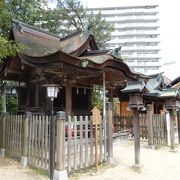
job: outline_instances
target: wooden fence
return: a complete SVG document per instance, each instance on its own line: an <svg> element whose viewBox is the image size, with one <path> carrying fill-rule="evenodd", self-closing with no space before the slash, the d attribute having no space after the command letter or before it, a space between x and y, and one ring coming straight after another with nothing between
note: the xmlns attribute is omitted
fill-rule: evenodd
<svg viewBox="0 0 180 180"><path fill-rule="evenodd" d="M23 122L24 116L22 115L7 115L9 114L5 115L5 143L6 155L13 158L20 158L22 155L22 134Z"/></svg>
<svg viewBox="0 0 180 180"><path fill-rule="evenodd" d="M64 148L65 160L65 167L68 171L68 172L82 168L87 168L95 163L94 135L94 131L91 118L90 116L69 116L65 122L64 127L64 134L65 144ZM27 143L28 155L28 163L33 166L40 167L45 169L49 169L49 127L50 117L48 116L32 115L28 120L28 139ZM5 123L5 149L6 155L11 157L20 159L22 157L23 143L23 138L24 127L23 122L26 116L18 115L7 115ZM103 120L99 127L99 147L98 151L99 155L99 161L102 162L106 160L106 149L104 145L105 141L104 134L105 125ZM0 119L0 126L2 129L3 120L3 116ZM2 142L0 145L2 146ZM57 157L57 155L54 156Z"/></svg>
<svg viewBox="0 0 180 180"><path fill-rule="evenodd" d="M66 166L69 172L73 169L73 170L77 170L77 169L89 167L95 163L94 152L95 154L94 147L94 131L91 118L90 116L75 116L73 117L69 116L68 119L65 124L65 154L64 152L67 161L66 162L65 166ZM104 161L105 160L104 151L104 135L103 131L104 127L104 123L102 120L100 124L98 134L99 132L99 158L100 162Z"/></svg>
<svg viewBox="0 0 180 180"><path fill-rule="evenodd" d="M157 148L163 145L167 145L167 130L166 119L165 115L154 114L152 118L153 122L153 142L156 148Z"/></svg>
<svg viewBox="0 0 180 180"><path fill-rule="evenodd" d="M29 130L28 149L28 154L29 164L37 166L42 168L47 169L49 168L49 126L50 118L49 116L45 116L33 115L31 119L29 121Z"/></svg>
<svg viewBox="0 0 180 180"><path fill-rule="evenodd" d="M133 128L133 116L131 115L115 115L113 118L113 123L115 128L115 132L117 132L125 130L129 131L132 135L132 136L134 135ZM139 123L140 127L140 137L143 139L147 139L148 137L148 132L146 118L146 114L140 114L140 119Z"/></svg>

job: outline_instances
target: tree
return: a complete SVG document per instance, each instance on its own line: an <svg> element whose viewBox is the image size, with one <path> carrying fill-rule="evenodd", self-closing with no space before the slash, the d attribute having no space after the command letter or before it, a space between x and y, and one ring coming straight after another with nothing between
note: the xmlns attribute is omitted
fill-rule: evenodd
<svg viewBox="0 0 180 180"><path fill-rule="evenodd" d="M48 13L52 13L48 8L48 0L8 0L4 1L0 1L0 62L5 58L9 56L15 56L19 50L23 47L17 47L12 40L8 40L9 36L9 32L12 24L11 23L12 18L14 18L31 25L36 26L41 28L41 24L45 21L47 22L46 17Z"/></svg>
<svg viewBox="0 0 180 180"><path fill-rule="evenodd" d="M18 50L18 49L13 42L14 41L9 41L8 39L8 35L10 24L11 15L10 14L7 10L4 2L2 0L0 3L0 61L1 63L2 59L6 58L8 56L14 56Z"/></svg>
<svg viewBox="0 0 180 180"><path fill-rule="evenodd" d="M110 34L114 29L112 25L105 20L102 16L100 12L97 14L89 13L86 8L83 7L82 3L78 0L57 0L57 8L53 9L48 8L48 0L15 0L17 1L11 0L5 0L5 6L2 18L3 26L0 27L4 31L2 32L7 32L10 27L11 19L12 17L30 25L32 25L49 31L55 34L57 34L63 37L70 34L75 31L79 30L83 30L90 26L92 32L95 37L97 44L99 48L105 48L105 44L110 38Z"/></svg>
<svg viewBox="0 0 180 180"><path fill-rule="evenodd" d="M106 43L109 39L110 41L110 35L111 33L114 29L112 25L105 20L102 16L100 12L97 14L89 13L86 7L85 9L79 0L57 0L57 6L53 11L53 12L50 17L50 18L54 20L54 22L52 21L50 22L55 24L56 28L51 31L62 36L64 36L72 33L73 31L78 30L83 30L91 26L91 30L94 36L95 36L96 42L99 48L103 48L103 50L106 46L105 42ZM43 24L47 27L46 23Z"/></svg>
<svg viewBox="0 0 180 180"><path fill-rule="evenodd" d="M48 10L48 0L6 0L6 4L8 11L14 16L12 17L18 20L26 23L30 25L41 26L42 21L44 20L44 16L45 14Z"/></svg>

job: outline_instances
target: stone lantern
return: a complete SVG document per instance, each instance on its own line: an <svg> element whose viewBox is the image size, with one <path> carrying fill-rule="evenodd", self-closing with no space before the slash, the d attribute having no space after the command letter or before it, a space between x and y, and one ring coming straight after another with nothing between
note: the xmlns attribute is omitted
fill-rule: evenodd
<svg viewBox="0 0 180 180"><path fill-rule="evenodd" d="M141 167L140 162L140 132L139 119L139 115L140 111L142 111L146 110L146 109L143 102L143 94L149 91L146 88L146 83L145 85L144 81L137 81L135 82L128 82L127 86L121 92L129 94L129 98L128 109L130 109L133 111L133 115L134 133L134 148L135 158L135 162L134 166L136 169Z"/></svg>

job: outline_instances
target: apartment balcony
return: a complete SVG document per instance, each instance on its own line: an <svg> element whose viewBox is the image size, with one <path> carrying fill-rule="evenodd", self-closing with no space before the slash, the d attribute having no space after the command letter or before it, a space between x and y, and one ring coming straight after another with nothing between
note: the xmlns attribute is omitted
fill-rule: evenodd
<svg viewBox="0 0 180 180"><path fill-rule="evenodd" d="M134 67L130 67L130 69L136 72L143 73L141 74L151 75L159 73L160 68L158 66L157 68L155 67L151 69L146 68Z"/></svg>
<svg viewBox="0 0 180 180"><path fill-rule="evenodd" d="M122 47L122 49L127 48L133 48L138 47L136 48L144 47L142 48L146 47L144 48L148 47L152 47L152 48L156 47L160 48L159 43L160 45L160 41L156 41L152 42L148 41L143 41L141 42L130 42L126 43L128 42L122 43L117 43L119 44L117 45ZM109 43L109 45L115 45L113 43ZM115 43L116 45L118 44L116 43Z"/></svg>
<svg viewBox="0 0 180 180"><path fill-rule="evenodd" d="M155 21L157 22L151 22L145 23L147 22L142 22L134 23L136 22L126 23L113 23L115 28L115 29L124 28L130 28L128 29L132 28L136 28L144 26L148 28L149 27L160 26L160 25L159 21Z"/></svg>
<svg viewBox="0 0 180 180"><path fill-rule="evenodd" d="M152 44L153 46L153 43L160 43L160 40L157 40L160 38L154 38L148 39L150 38L146 39L137 39L139 40L135 39L123 39L119 40L118 37L114 37L109 41L106 43L112 45L127 46L137 44L137 45L140 44L142 45L147 44Z"/></svg>
<svg viewBox="0 0 180 180"><path fill-rule="evenodd" d="M109 13L109 14L105 12L107 11L102 11L101 13L104 18L110 17L114 17L116 16L121 17L125 17L132 16L139 17L143 16L141 17L148 16L158 16L159 12L155 11L151 12L144 12L140 11L134 12L123 12L119 11L119 12L115 14L116 13Z"/></svg>
<svg viewBox="0 0 180 180"><path fill-rule="evenodd" d="M132 62L128 61L126 62L129 66L133 67L131 66L136 67L142 67L140 68L145 67L143 68L150 67L161 67L162 64L159 62L142 62L144 61L139 62L135 61L137 62Z"/></svg>
<svg viewBox="0 0 180 180"><path fill-rule="evenodd" d="M125 37L121 38L123 37L119 37L115 36L117 37L111 37L111 40L107 42L107 44L118 45L124 43L122 44L127 43L138 43L136 44L143 42L155 42L160 41L160 40L159 36L155 36L143 37L134 37L128 36L130 37Z"/></svg>
<svg viewBox="0 0 180 180"><path fill-rule="evenodd" d="M158 53L154 54L141 54L133 53L135 54L131 53L121 53L120 51L120 55L123 57L125 57L130 60L135 59L137 60L138 59L142 60L145 59L160 58L160 55Z"/></svg>
<svg viewBox="0 0 180 180"><path fill-rule="evenodd" d="M142 7L137 7L133 6L135 7L131 6L132 7L128 6L130 7L122 7L106 8L94 8L90 9L89 7L88 11L92 12L93 10L94 14L97 14L101 11L102 14L113 15L111 14L127 13L139 13L137 12L152 13L157 12L159 8L157 7L158 6L154 7L148 9L144 7L140 6Z"/></svg>
<svg viewBox="0 0 180 180"><path fill-rule="evenodd" d="M141 52L146 51L150 51L148 52L152 51L157 50L159 51L160 49L160 45L152 46L144 46L140 45L140 46L135 45L133 46L121 46L121 52L128 52L126 51L131 52L129 51L134 52L139 52L139 51Z"/></svg>
<svg viewBox="0 0 180 180"><path fill-rule="evenodd" d="M114 43L112 42L117 43L123 43L131 41L139 42L142 41L151 41L151 39L156 39L156 41L159 41L160 40L158 36L160 35L158 34L132 34L130 35L129 33L128 35L124 35L123 37L123 35L113 36L112 34L111 39L111 41L109 42Z"/></svg>
<svg viewBox="0 0 180 180"><path fill-rule="evenodd" d="M140 30L135 30L123 31L119 31L116 29L115 31L110 34L113 36L124 36L131 35L129 36L133 35L131 36L138 35L136 36L146 35L150 35L155 34L159 35L159 32L156 30L146 30L148 29L142 30L144 29Z"/></svg>
<svg viewBox="0 0 180 180"><path fill-rule="evenodd" d="M146 19L142 18L140 19L132 19L118 20L120 19L116 20L115 19L109 20L107 18L107 22L112 23L127 24L129 24L134 23L132 24L137 23L147 23L145 24L150 23L156 23L160 20L158 19L153 18L155 19Z"/></svg>
<svg viewBox="0 0 180 180"><path fill-rule="evenodd" d="M151 16L115 16L111 17L113 16L109 17L105 17L106 21L110 22L119 21L131 21L135 22L141 20L154 20L159 19L159 16L153 16L155 15Z"/></svg>
<svg viewBox="0 0 180 180"><path fill-rule="evenodd" d="M156 31L155 30L157 31L159 28L159 26L155 25L157 26L135 26L125 27L121 28L123 27L118 28L118 26L115 30L119 32L125 32L128 31L126 32L134 30L136 31L140 30L147 31L154 31L152 30Z"/></svg>
<svg viewBox="0 0 180 180"><path fill-rule="evenodd" d="M153 53L157 53L161 50L160 49L154 48L148 48L144 47L146 48L141 48L137 49L139 48L133 49L126 49L122 48L121 51L121 53L135 53L133 52L140 53L148 54Z"/></svg>
<svg viewBox="0 0 180 180"><path fill-rule="evenodd" d="M147 61L145 62L149 61L152 62L156 62L160 61L161 57L153 57L155 58L149 57L128 57L128 59L127 57L128 61L134 61L132 62L137 61Z"/></svg>

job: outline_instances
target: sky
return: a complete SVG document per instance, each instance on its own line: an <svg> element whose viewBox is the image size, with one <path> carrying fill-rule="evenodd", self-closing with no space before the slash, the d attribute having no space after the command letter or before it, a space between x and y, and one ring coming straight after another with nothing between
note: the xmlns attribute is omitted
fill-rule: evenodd
<svg viewBox="0 0 180 180"><path fill-rule="evenodd" d="M148 2L150 4L152 3L159 4L159 8L160 28L160 35L161 45L160 43L161 52L160 54L162 58L161 61L162 67L160 71L160 72L164 72L165 76L172 80L179 76L180 76L180 44L179 46L180 40L180 21L178 20L180 16L180 1L176 0L143 0L144 1ZM130 1L134 4L141 4L142 0L87 0L81 0L85 7L109 7L120 6L128 1Z"/></svg>

